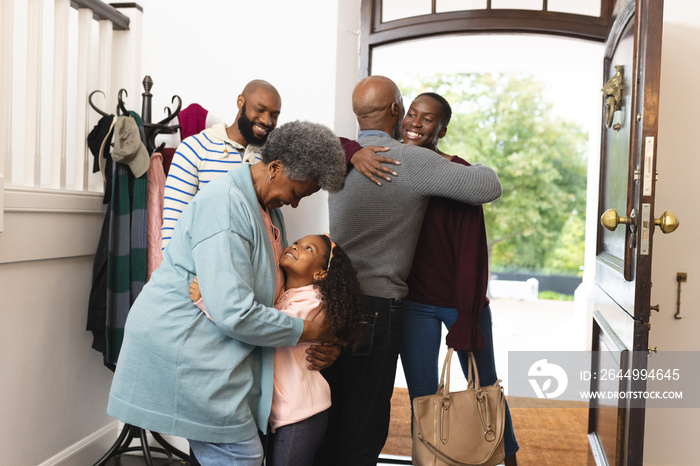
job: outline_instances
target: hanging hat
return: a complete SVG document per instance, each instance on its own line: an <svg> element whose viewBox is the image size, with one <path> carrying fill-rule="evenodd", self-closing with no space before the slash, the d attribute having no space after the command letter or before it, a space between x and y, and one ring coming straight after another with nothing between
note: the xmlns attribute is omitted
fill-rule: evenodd
<svg viewBox="0 0 700 466"><path fill-rule="evenodd" d="M139 178L147 172L149 166L150 160L147 149L141 141L138 127L135 120L129 116L119 116L117 119L114 129L114 148L112 152L112 158L115 162L127 164L130 168L135 177Z"/></svg>
<svg viewBox="0 0 700 466"><path fill-rule="evenodd" d="M114 115L108 115L102 117L88 135L87 138L87 143L90 150L94 157L93 169L93 173L100 171L101 161L101 157L111 161L109 154L110 150L112 130L114 125Z"/></svg>

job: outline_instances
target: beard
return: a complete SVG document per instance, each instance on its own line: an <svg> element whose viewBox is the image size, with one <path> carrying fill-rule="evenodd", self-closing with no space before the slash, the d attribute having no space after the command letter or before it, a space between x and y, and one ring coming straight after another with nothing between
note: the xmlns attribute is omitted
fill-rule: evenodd
<svg viewBox="0 0 700 466"><path fill-rule="evenodd" d="M402 141L402 132L403 112L399 119L398 120L394 130L393 138L398 141Z"/></svg>
<svg viewBox="0 0 700 466"><path fill-rule="evenodd" d="M403 123L403 118L406 113L402 105L401 107L401 113L398 118L396 122L396 126L394 128L394 134L392 135L397 141L401 141L403 139L403 135L401 129L401 127Z"/></svg>
<svg viewBox="0 0 700 466"><path fill-rule="evenodd" d="M238 121L238 128L241 134L248 144L264 145L271 130L270 127L261 123L254 123L247 117L246 107L244 103ZM253 130L253 126L256 124L268 130L264 137L258 137Z"/></svg>
<svg viewBox="0 0 700 466"><path fill-rule="evenodd" d="M402 134L401 125L399 124L395 127L394 131L393 138L398 141L401 142L402 140Z"/></svg>

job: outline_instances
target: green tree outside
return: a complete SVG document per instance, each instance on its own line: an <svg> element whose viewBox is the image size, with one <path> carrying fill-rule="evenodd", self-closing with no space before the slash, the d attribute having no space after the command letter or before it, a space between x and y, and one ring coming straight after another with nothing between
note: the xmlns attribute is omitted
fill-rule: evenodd
<svg viewBox="0 0 700 466"><path fill-rule="evenodd" d="M432 91L444 96L451 103L453 114L447 134L438 146L443 152L462 156L471 163L483 163L496 169L503 186L503 196L495 202L484 207L492 270L523 270L574 275L580 274L583 263L587 168L585 155L587 135L578 125L555 116L552 111L552 105L543 99L544 85L529 75L463 73L459 74L415 75L399 84L408 102L421 92Z"/></svg>

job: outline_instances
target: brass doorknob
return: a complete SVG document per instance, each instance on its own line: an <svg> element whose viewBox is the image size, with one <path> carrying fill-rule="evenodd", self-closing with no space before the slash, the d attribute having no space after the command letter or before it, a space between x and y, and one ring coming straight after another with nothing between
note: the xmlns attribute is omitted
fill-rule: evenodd
<svg viewBox="0 0 700 466"><path fill-rule="evenodd" d="M603 227L610 231L614 231L620 222L621 223L629 225L633 223L634 217L620 217L615 209L609 209L603 213L600 220Z"/></svg>
<svg viewBox="0 0 700 466"><path fill-rule="evenodd" d="M679 225L679 221L677 217L671 212L665 211L660 218L654 220L654 224L659 226L662 232L666 234L675 231Z"/></svg>

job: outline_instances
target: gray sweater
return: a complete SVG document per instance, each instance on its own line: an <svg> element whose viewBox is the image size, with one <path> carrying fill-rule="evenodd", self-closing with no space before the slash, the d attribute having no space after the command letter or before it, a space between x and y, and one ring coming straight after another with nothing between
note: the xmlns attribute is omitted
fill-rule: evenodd
<svg viewBox="0 0 700 466"><path fill-rule="evenodd" d="M330 222L330 232L332 239L346 251L358 273L358 277L363 291L366 295L387 298L404 298L408 291L405 281L409 274L425 211L430 197L444 197L471 204L481 204L497 200L501 194L501 184L496 174L491 168L481 165L466 166L453 163L428 149L397 142L383 131L371 130L361 132L358 141L364 147L373 145L390 147L389 151L381 154L401 161L401 166L391 166L399 175L377 187L356 170L351 170L347 176L342 190L329 196Z"/></svg>

